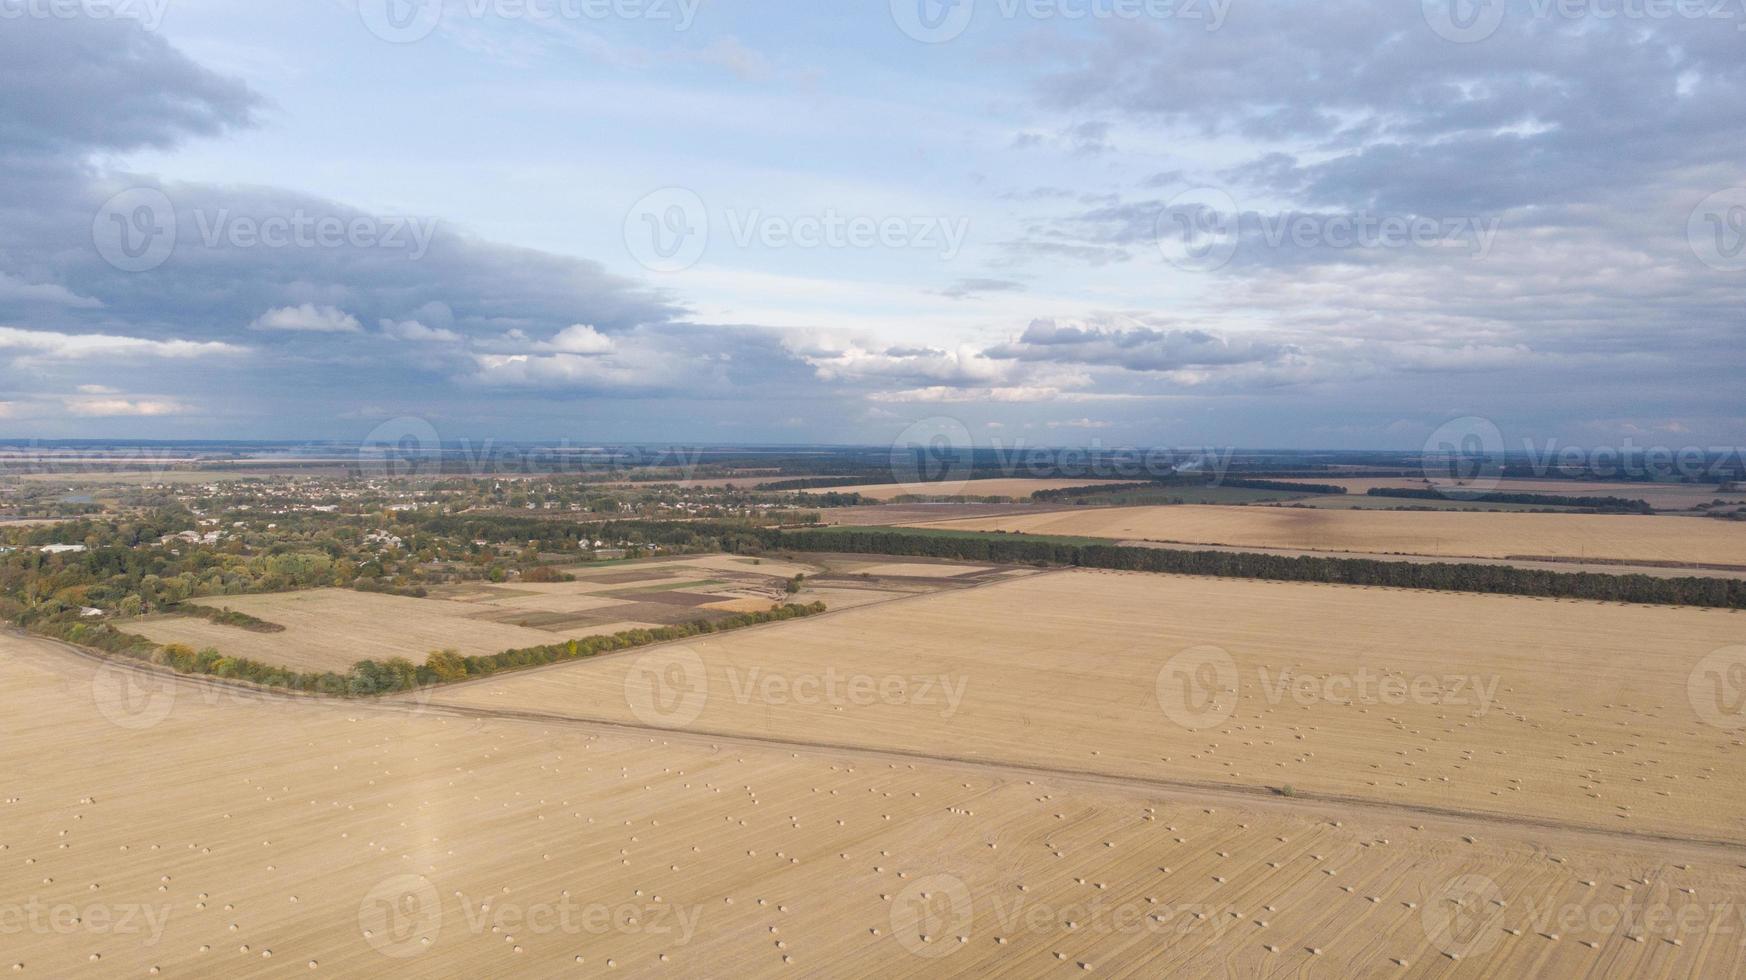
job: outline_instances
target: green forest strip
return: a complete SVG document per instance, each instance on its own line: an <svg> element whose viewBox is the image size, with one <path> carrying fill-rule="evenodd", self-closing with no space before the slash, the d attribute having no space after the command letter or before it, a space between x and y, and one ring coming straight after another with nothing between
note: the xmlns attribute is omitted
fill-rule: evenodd
<svg viewBox="0 0 1746 980"><path fill-rule="evenodd" d="M767 547L787 550L943 558L977 562L1096 568L1205 576L1339 584L1735 609L1746 608L1746 580L1712 577L1665 578L1636 574L1543 571L1502 565L1452 562L1420 563L1369 559L1167 549L1011 534L837 527L765 533Z"/></svg>
<svg viewBox="0 0 1746 980"><path fill-rule="evenodd" d="M179 673L241 681L289 692L346 698L377 697L668 642L816 615L827 611L824 603L788 604L763 612L739 614L723 619L632 630L507 651L488 656L464 656L452 651L432 652L423 666L404 658L358 662L346 673L305 673L244 658L226 658L214 649L195 650L183 644L162 645L105 623L45 622L34 627L35 632L74 644L172 669Z"/></svg>
<svg viewBox="0 0 1746 980"><path fill-rule="evenodd" d="M1653 508L1645 500L1610 496L1571 496L1535 493L1497 492L1465 492L1458 488L1451 490L1408 488L1373 488L1367 491L1367 496L1438 501L1455 500L1480 503L1516 504L1569 507L1615 513L1653 514Z"/></svg>

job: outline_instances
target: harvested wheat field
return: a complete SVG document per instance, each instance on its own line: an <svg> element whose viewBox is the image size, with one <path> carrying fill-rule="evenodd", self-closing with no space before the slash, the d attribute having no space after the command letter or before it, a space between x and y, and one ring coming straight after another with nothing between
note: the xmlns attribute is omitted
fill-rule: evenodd
<svg viewBox="0 0 1746 980"><path fill-rule="evenodd" d="M883 576L921 578L953 578L992 571L992 567L945 563L894 562L872 564L855 569L855 573L878 577Z"/></svg>
<svg viewBox="0 0 1746 980"><path fill-rule="evenodd" d="M401 657L421 664L432 651L450 649L475 657L585 637L769 610L780 603L825 601L830 607L867 605L923 591L958 586L955 580L995 571L991 567L944 563L893 565L915 581L838 583L838 588L807 587L792 595L784 590L789 577L826 575L837 565L859 569L868 562L818 564L714 555L571 569L577 581L542 583L516 581L500 585L469 583L441 588L439 597L413 598L340 589L203 598L193 603L243 612L286 629L261 633L188 615L154 616L124 621L121 628L160 643L178 643L302 671L345 671L361 660Z"/></svg>
<svg viewBox="0 0 1746 980"><path fill-rule="evenodd" d="M160 643L182 643L197 647L215 646L224 654L307 671L344 671L360 660L405 657L420 662L431 650L454 649L466 655L494 654L507 649L555 643L561 638L551 632L473 618L481 610L477 604L359 592L343 589L322 589L288 593L221 597L200 601L204 605L233 609L285 627L284 632L258 633L193 617L140 620L126 624L125 628Z"/></svg>
<svg viewBox="0 0 1746 980"><path fill-rule="evenodd" d="M994 478L937 484L917 483L877 484L816 489L803 492L820 493L858 494L870 500L889 501L904 497L1005 497L1023 500L1040 491L1053 490L1129 482L1116 480L1047 478Z"/></svg>
<svg viewBox="0 0 1746 980"><path fill-rule="evenodd" d="M1245 547L1486 558L1524 557L1746 565L1746 525L1700 518L1578 514L1488 513L1449 511L1354 511L1269 507L1178 506L1091 508L1023 516L932 522L927 527L958 530L999 531Z"/></svg>
<svg viewBox="0 0 1746 980"><path fill-rule="evenodd" d="M1487 480L1477 484L1461 484L1444 481L1431 481L1418 477L1380 477L1372 478L1290 479L1284 482L1319 483L1344 486L1349 494L1364 495L1373 488L1432 489L1445 486L1454 500L1465 494L1490 493L1526 493L1559 496L1612 496L1645 501L1658 510L1683 510L1718 499L1733 502L1746 501L1746 494L1738 491L1720 492L1715 485L1613 481L1506 478ZM1392 498L1401 505L1411 505L1414 501L1403 498Z"/></svg>
<svg viewBox="0 0 1746 980"><path fill-rule="evenodd" d="M1063 571L916 598L667 647L462 684L435 693L437 702L985 760L1137 777L1179 784L1268 788L1630 832L1746 842L1746 738L1702 721L1687 693L1693 670L1711 652L1740 642L1746 615L1696 609L1094 571ZM1228 660L1192 661L1206 647L1218 648ZM1189 700L1167 705L1183 683L1192 683Z"/></svg>
<svg viewBox="0 0 1746 980"><path fill-rule="evenodd" d="M0 637L0 814L0 914L7 926L3 968L20 977L119 976L763 976L1204 975L1577 975L1605 968L1633 975L1728 976L1741 970L1736 917L1746 885L1737 857L1712 847L1468 824L1302 802L1237 799L903 758L395 709L394 705L262 700L73 657L47 643Z"/></svg>

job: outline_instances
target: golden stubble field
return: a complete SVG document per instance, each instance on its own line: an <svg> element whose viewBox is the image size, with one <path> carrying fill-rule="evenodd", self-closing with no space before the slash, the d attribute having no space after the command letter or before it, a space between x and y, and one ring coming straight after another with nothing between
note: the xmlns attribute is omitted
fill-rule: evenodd
<svg viewBox="0 0 1746 980"><path fill-rule="evenodd" d="M420 664L433 651L451 648L470 657L659 625L705 614L767 610L784 599L780 586L786 577L820 572L818 565L714 555L676 560L575 568L576 582L475 584L447 587L440 596L417 598L335 589L195 599L198 604L242 612L286 628L282 632L258 633L189 616L151 617L123 623L121 627L157 642L216 648L223 654L306 671L344 671L360 660L403 657ZM638 601L638 595L667 590L718 596L720 601L694 606L663 607Z"/></svg>
<svg viewBox="0 0 1746 980"><path fill-rule="evenodd" d="M1460 499L1460 495L1486 492L1507 493L1529 493L1562 496L1613 496L1645 501L1657 509L1677 510L1686 509L1718 499L1735 503L1746 501L1746 494L1737 491L1719 492L1715 485L1680 484L1619 481L1587 481L1548 479L1507 478L1489 479L1477 483L1461 484L1444 481L1429 482L1423 478L1401 477L1337 479L1290 479L1285 482L1323 483L1344 486L1351 495L1364 495L1372 488L1428 489L1445 486L1453 499ZM1399 504L1410 505L1413 501L1400 498Z"/></svg>
<svg viewBox="0 0 1746 980"><path fill-rule="evenodd" d="M1301 801L1246 800L852 752L787 749L685 736L454 716L393 706L261 700L93 664L42 642L0 635L0 969L17 976L844 976L1263 975L1267 976L1738 975L1745 876L1735 855L1710 848L1486 827Z"/></svg>
<svg viewBox="0 0 1746 980"><path fill-rule="evenodd" d="M879 484L816 489L806 493L857 493L870 500L889 501L906 496L929 497L1007 497L1023 500L1040 491L1132 482L1119 480L1054 478L995 478L937 484L913 483Z"/></svg>
<svg viewBox="0 0 1746 980"><path fill-rule="evenodd" d="M971 590L915 598L760 630L464 684L435 693L438 703L543 713L1128 776L1177 784L1246 787L1632 832L1746 842L1746 734L1705 722L1689 694L1694 672L1708 655L1741 642L1746 614L1694 609L1082 570L1048 573Z"/></svg>
<svg viewBox="0 0 1746 980"><path fill-rule="evenodd" d="M1690 517L1660 516L1419 511L1333 510L1283 507L1179 506L1088 508L1031 515L927 522L926 527L970 531L999 531L1278 549L1493 558L1526 557L1746 565L1746 524Z"/></svg>

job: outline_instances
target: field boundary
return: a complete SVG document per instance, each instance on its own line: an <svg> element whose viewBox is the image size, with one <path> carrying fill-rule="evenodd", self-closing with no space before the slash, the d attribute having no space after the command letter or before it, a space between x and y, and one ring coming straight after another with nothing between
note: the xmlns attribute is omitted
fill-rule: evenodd
<svg viewBox="0 0 1746 980"><path fill-rule="evenodd" d="M1251 803L1264 800L1284 809L1299 809L1304 804L1414 815L1466 822L1557 831L1617 842L1671 844L1723 851L1736 860L1746 853L1746 841L1646 831L1619 830L1540 817L1404 803L1355 796L1297 791L1287 798L1271 787L1104 772L1077 768L1039 765L1018 761L947 754L695 728L670 729L608 719L512 709L473 707L432 702L423 706L406 705L406 710L422 710L472 718L599 728L626 734L680 738L714 743L729 742L762 747L852 754L887 761L897 759L1019 775L1066 779L1107 786L1191 792ZM381 707L405 702L393 697L372 703Z"/></svg>

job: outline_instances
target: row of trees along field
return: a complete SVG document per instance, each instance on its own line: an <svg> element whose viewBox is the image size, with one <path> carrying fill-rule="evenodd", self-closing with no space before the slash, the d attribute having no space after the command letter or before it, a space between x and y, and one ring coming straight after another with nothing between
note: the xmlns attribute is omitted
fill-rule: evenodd
<svg viewBox="0 0 1746 980"><path fill-rule="evenodd" d="M180 644L161 645L103 622L58 621L41 623L36 631L65 641L168 668L183 673L238 680L295 693L342 697L375 697L519 669L597 656L606 653L825 613L825 603L783 605L764 612L745 613L713 621L704 620L577 639L483 656L463 656L453 651L433 652L422 666L404 658L359 661L346 674L299 672L249 659L226 657L213 647L199 650Z"/></svg>
<svg viewBox="0 0 1746 980"><path fill-rule="evenodd" d="M844 528L825 530L765 531L760 534L764 549L928 557L983 562L1070 566L1239 578L1313 582L1727 608L1746 608L1746 580L1706 577L1671 578L1579 572L1567 573L1468 563L1417 563L1369 559L1185 550L1033 540L1021 535L958 536Z"/></svg>
<svg viewBox="0 0 1746 980"><path fill-rule="evenodd" d="M1438 501L1452 499L1478 503L1535 505L1551 507L1567 507L1615 513L1653 514L1654 510L1646 501L1615 496L1573 496L1537 493L1495 492L1468 492L1413 488L1371 488L1366 492L1370 497L1428 500Z"/></svg>

